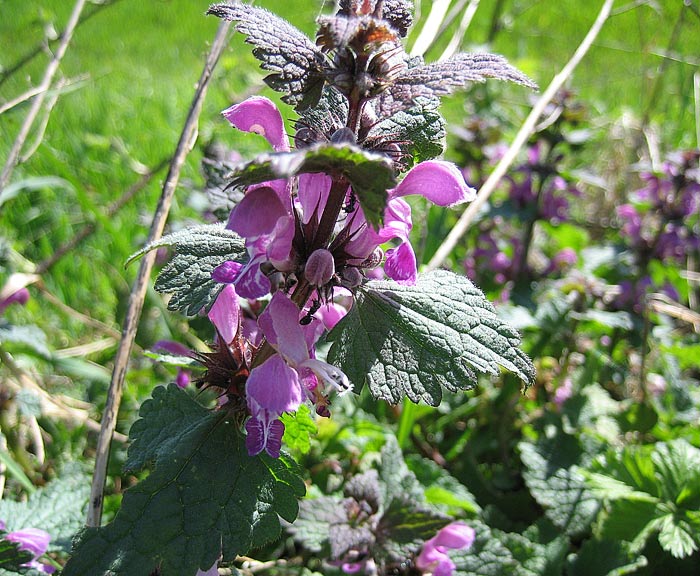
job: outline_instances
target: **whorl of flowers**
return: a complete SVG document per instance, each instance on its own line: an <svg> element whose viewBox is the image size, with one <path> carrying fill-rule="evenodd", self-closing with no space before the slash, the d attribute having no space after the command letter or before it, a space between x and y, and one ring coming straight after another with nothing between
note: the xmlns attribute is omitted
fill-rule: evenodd
<svg viewBox="0 0 700 576"><path fill-rule="evenodd" d="M222 112L234 128L266 137L273 152L234 173L230 186L244 189L245 194L231 212L226 226L245 240L248 261L222 263L211 278L226 285L208 315L218 332L217 351L201 356L207 371L202 383L224 389L223 402L246 416L247 446L251 455L265 451L277 457L285 427L278 417L308 400L314 404L319 415L328 416L331 394L347 392L352 386L343 372L316 357L315 345L321 335L339 321L346 309L338 304L341 300L351 305L354 291L378 271L401 284L415 284L418 272L415 253L408 238L412 227L411 209L404 196L417 194L440 206L452 206L472 200L476 191L467 185L460 170L449 162L429 159L415 164L415 143L386 128L416 106L437 107L437 97L470 82L492 77L533 85L501 57L488 54L461 54L443 63L425 64L408 56L400 43L411 23L412 4L407 0L344 0L335 15L320 18L316 44L286 22L263 9L237 3L212 5L209 13L235 22L270 75L264 80L301 113L291 145L280 110L266 97L254 96ZM240 303L269 298L269 302L252 327ZM388 183L377 192L377 177Z"/></svg>

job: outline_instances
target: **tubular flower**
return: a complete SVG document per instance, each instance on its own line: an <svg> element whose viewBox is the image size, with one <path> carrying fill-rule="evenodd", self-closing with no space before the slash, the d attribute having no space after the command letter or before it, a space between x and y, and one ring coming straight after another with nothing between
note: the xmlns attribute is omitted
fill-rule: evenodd
<svg viewBox="0 0 700 576"><path fill-rule="evenodd" d="M51 537L48 533L43 530L35 528L26 528L24 529L8 533L3 537L7 540L18 543L20 549L31 553L33 557L31 561L22 565L23 567L32 568L44 574L51 574L55 572L55 567L38 562L38 558L46 553ZM4 522L0 521L0 529L4 530L5 526Z"/></svg>
<svg viewBox="0 0 700 576"><path fill-rule="evenodd" d="M434 576L452 576L456 566L447 554L447 549L464 550L468 549L473 545L475 538L475 530L462 522L453 522L440 530L436 536L425 542L421 552L416 561L417 568Z"/></svg>
<svg viewBox="0 0 700 576"><path fill-rule="evenodd" d="M313 357L313 347L317 332L314 325L303 326L299 324L300 310L286 295L278 290L257 322L268 341L277 352L251 371L246 388L247 401L251 416L245 427L248 433L246 441L250 455L254 455L266 450L271 456L278 457L284 426L278 419L282 413L296 411L306 395L314 399L320 382L342 393L350 389L349 383L346 376L339 369Z"/></svg>
<svg viewBox="0 0 700 576"><path fill-rule="evenodd" d="M290 272L303 265L304 242L299 240L299 229L304 228L304 239L313 238L327 203L333 180L326 174L312 173L285 180L276 180L249 187L244 198L232 211L227 227L245 238L250 259L231 280L242 297L256 298L270 292L270 281L259 266L269 262L277 271ZM372 256L380 245L395 239L399 241L398 247L387 249L385 268L387 276L403 284L414 284L417 277L417 262L408 238L412 228L411 209L402 197L418 193L437 205L448 207L473 200L477 192L465 183L463 175L454 164L443 161L425 161L411 169L397 187L388 191L388 201L384 213L384 225L377 232L367 223L361 207L354 207L353 194L349 187L346 197L347 216L337 221L335 239L328 248L334 258L334 266L325 265L324 270L334 269L338 274L339 283L345 286L353 282L342 282L344 277L354 278L356 274L347 268L364 268L381 263L373 261ZM271 101L262 97L253 97L224 111L224 116L238 129L263 135L277 152L290 151L280 112ZM327 274L326 284L334 280L334 274ZM297 190L293 199L292 190Z"/></svg>

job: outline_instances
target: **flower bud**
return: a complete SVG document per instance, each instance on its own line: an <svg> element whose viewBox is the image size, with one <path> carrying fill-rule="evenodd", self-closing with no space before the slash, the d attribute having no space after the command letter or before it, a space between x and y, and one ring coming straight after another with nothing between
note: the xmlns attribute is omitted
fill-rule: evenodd
<svg viewBox="0 0 700 576"><path fill-rule="evenodd" d="M316 249L309 257L306 263L304 274L307 280L314 286L322 286L328 283L335 274L335 265L333 255L327 249Z"/></svg>
<svg viewBox="0 0 700 576"><path fill-rule="evenodd" d="M363 275L357 268L352 266L348 266L342 270L340 274L342 281L343 286L347 288L354 288L362 284L363 279Z"/></svg>

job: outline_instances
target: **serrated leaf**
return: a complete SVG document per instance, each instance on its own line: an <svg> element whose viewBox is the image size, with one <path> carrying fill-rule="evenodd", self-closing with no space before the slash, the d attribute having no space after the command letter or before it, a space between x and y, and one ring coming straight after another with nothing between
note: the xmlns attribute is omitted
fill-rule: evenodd
<svg viewBox="0 0 700 576"><path fill-rule="evenodd" d="M326 86L323 91L321 98L317 105L302 112L296 124L297 129L305 127L311 129L311 138L308 142L297 136L297 148L303 148L315 144L321 136L330 139L333 134L346 126L349 108L347 99L335 88L331 86Z"/></svg>
<svg viewBox="0 0 700 576"><path fill-rule="evenodd" d="M659 526L660 530L658 538L662 548L676 558L684 558L690 556L699 549L698 541L700 541L700 536L692 528L689 524L675 515L669 514L660 519Z"/></svg>
<svg viewBox="0 0 700 576"><path fill-rule="evenodd" d="M583 544L577 554L569 557L567 563L567 573L571 576L622 576L636 573L638 569L645 567L648 563L646 557L631 552L627 543L611 540L587 539Z"/></svg>
<svg viewBox="0 0 700 576"><path fill-rule="evenodd" d="M382 516L376 528L376 533L379 535L375 552L375 558L391 562L400 561L419 552L422 543L436 535L438 531L451 521L450 517L421 506L414 501L406 499L394 499Z"/></svg>
<svg viewBox="0 0 700 576"><path fill-rule="evenodd" d="M475 514L479 513L481 509L475 498L464 485L451 475L443 468L431 460L415 456L409 456L406 460L408 467L415 475L420 484L424 487L426 503L435 506L442 511L456 513L460 511Z"/></svg>
<svg viewBox="0 0 700 576"><path fill-rule="evenodd" d="M459 53L444 61L427 64L408 68L395 80L395 86L409 86L419 88L421 95L445 95L451 93L454 89L463 87L469 82L483 82L490 78L509 81L535 89L537 87L535 83L507 62L505 58L499 55L486 53Z"/></svg>
<svg viewBox="0 0 700 576"><path fill-rule="evenodd" d="M316 434L318 429L315 423L311 417L310 410L306 404L302 404L295 414L285 413L280 417L285 427L283 439L283 443L293 449L299 450L303 454L308 453L311 445L310 436Z"/></svg>
<svg viewBox="0 0 700 576"><path fill-rule="evenodd" d="M511 533L498 534L498 538L509 550L518 564L513 576L561 576L569 545L569 539L560 534L554 539L546 538L531 526L525 534Z"/></svg>
<svg viewBox="0 0 700 576"><path fill-rule="evenodd" d="M0 345L15 345L28 348L46 358L50 358L51 354L48 348L46 334L38 326L32 325L26 325L20 326L11 324L5 320L0 318Z"/></svg>
<svg viewBox="0 0 700 576"><path fill-rule="evenodd" d="M148 576L157 565L162 576L178 576L208 569L222 553L224 561L230 561L255 546L260 546L278 537L280 531L279 516L292 523L298 512L297 498L304 494L304 484L297 475L293 463L286 458L274 459L265 456L249 457L239 427L222 412L211 412L202 407L194 409L182 407L196 402L185 392L173 384L153 390L153 399L143 404L143 422L135 431L136 439L148 456L137 461L155 460L154 468L149 476L125 492L121 508L112 522L104 527L84 529L76 539L72 557L64 568L63 576L91 576L95 574L110 574L114 576ZM159 434L155 430L166 426L173 432L174 440L161 448L155 447L153 441Z"/></svg>
<svg viewBox="0 0 700 576"><path fill-rule="evenodd" d="M541 438L536 444L522 442L518 445L522 462L524 463L523 478L533 497L545 509L545 514L550 521L568 535L577 535L587 532L599 508L598 500L588 489L584 478L577 466L582 455L582 451L576 439L572 436L560 432L551 438Z"/></svg>
<svg viewBox="0 0 700 576"><path fill-rule="evenodd" d="M367 138L371 141L374 137L380 141L389 140L399 143L404 151L411 155L411 160L406 167L409 167L416 163L435 158L443 153L445 144L444 140L446 134L444 117L437 111L440 104L439 99L435 98L417 97L413 106L405 110L400 110L371 129Z"/></svg>
<svg viewBox="0 0 700 576"><path fill-rule="evenodd" d="M488 526L478 521L470 521L469 525L475 530L475 541L469 549L456 551L448 550L447 553L456 565L454 576L502 576L506 574L515 574L517 567L517 563L508 549L492 533Z"/></svg>
<svg viewBox="0 0 700 576"><path fill-rule="evenodd" d="M383 493L382 501L388 506L393 499L400 499L409 498L418 503L422 503L424 499L423 490L414 474L409 469L404 459L402 451L395 436L389 434L381 451L381 466L379 471Z"/></svg>
<svg viewBox="0 0 700 576"><path fill-rule="evenodd" d="M208 310L224 286L214 281L211 277L212 270L227 260L242 262L248 259L243 239L220 223L218 224L190 227L168 235L155 242L148 245L130 257L129 262L156 248L164 246L174 246L175 253L172 258L159 274L155 284L156 291L173 295L168 303L168 309L192 316L199 314L203 309Z"/></svg>
<svg viewBox="0 0 700 576"><path fill-rule="evenodd" d="M482 292L467 279L447 271L439 270L419 276L416 286L402 286L392 282L378 281L369 282L356 293L356 302L346 316L327 337L333 342L327 361L340 367L354 384L356 393L366 384L374 397L396 404L406 396L413 402L423 401L434 406L440 403L444 388L453 392L475 386L477 381L476 372L498 375L501 366L513 372L528 384L534 382L534 369L529 359L518 347L520 338L517 332L501 320Z"/></svg>
<svg viewBox="0 0 700 576"><path fill-rule="evenodd" d="M8 571L12 573L24 573L25 569L21 568L20 566L29 562L33 559L32 554L25 550L20 550L20 543L4 539L5 533L0 530L0 574L5 573Z"/></svg>
<svg viewBox="0 0 700 576"><path fill-rule="evenodd" d="M295 522L288 529L297 540L303 543L306 548L312 552L318 553L328 546L329 535L331 530L331 526L339 525L348 521L344 508L340 504L340 499L328 496L323 496L318 498L308 499L301 502L299 516Z"/></svg>
<svg viewBox="0 0 700 576"><path fill-rule="evenodd" d="M76 467L65 467L58 479L52 481L44 487L37 489L25 502L16 502L5 499L0 501L0 518L6 521L8 531L14 531L26 528L39 528L49 533L52 538L48 546L49 551L69 551L72 537L83 524L90 491L90 481L89 476Z"/></svg>
<svg viewBox="0 0 700 576"><path fill-rule="evenodd" d="M241 165L233 172L230 182L230 186L245 186L282 178L287 178L304 173L324 173L337 177L343 177L348 181L359 200L366 218L375 228L379 227L387 200L387 190L396 186L396 180L391 162L385 156L365 151L355 145L323 143L292 152L269 153L258 156L255 160Z"/></svg>
<svg viewBox="0 0 700 576"><path fill-rule="evenodd" d="M235 21L237 30L247 36L246 42L254 46L253 55L262 62L261 68L271 72L264 80L274 90L284 93L282 100L293 105L299 110L314 106L319 100L324 84L323 68L331 65L315 44L300 31L283 19L264 9L236 2L228 4L216 4L211 6L207 13L229 21Z"/></svg>

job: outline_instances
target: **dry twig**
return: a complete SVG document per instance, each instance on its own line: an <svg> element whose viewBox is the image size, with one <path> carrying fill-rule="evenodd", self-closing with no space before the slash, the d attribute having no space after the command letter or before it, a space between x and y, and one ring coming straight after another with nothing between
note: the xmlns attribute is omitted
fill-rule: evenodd
<svg viewBox="0 0 700 576"><path fill-rule="evenodd" d="M481 207L486 203L500 181L531 134L536 124L546 107L573 72L591 46L609 15L614 0L605 0L603 5L594 23L572 57L562 69L552 80L531 111L508 150L481 188L476 199L468 207L438 249L427 265L425 270L432 270L442 265L466 231Z"/></svg>
<svg viewBox="0 0 700 576"><path fill-rule="evenodd" d="M86 522L88 526L99 526L101 521L104 486L112 436L115 429L120 402L129 359L155 258L155 252L150 252L142 257L137 278L131 291L121 339L117 353L99 438L88 513ZM230 23L222 22L219 27L197 86L193 100L164 184L161 196L153 218L147 242L149 244L159 239L163 232L182 167L188 154L196 141L198 121L204 98L215 66L225 46Z"/></svg>
<svg viewBox="0 0 700 576"><path fill-rule="evenodd" d="M65 30L58 47L44 74L42 81L38 87L39 92L34 99L26 117L14 142L0 176L0 193L9 182L11 174L18 162L22 149L34 122L40 111L61 61L66 52L67 48L86 2L86 0L76 0Z"/></svg>

